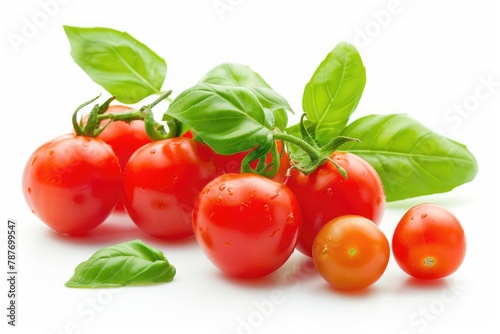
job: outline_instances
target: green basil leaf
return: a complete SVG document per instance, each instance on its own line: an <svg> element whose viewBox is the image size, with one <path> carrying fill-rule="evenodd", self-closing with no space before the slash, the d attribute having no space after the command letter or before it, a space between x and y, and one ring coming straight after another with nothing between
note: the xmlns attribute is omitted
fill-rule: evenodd
<svg viewBox="0 0 500 334"><path fill-rule="evenodd" d="M235 63L224 63L210 70L199 82L204 83L237 87L245 87L251 89L265 109L271 125L283 131L286 127L288 122L288 113L293 113L292 109L287 101L270 87L258 73L254 71L248 66Z"/></svg>
<svg viewBox="0 0 500 334"><path fill-rule="evenodd" d="M273 140L273 127L269 122L263 107L251 89L244 87L237 87L208 84L197 84L181 93L171 104L165 113L164 118L173 117L193 129L202 140L219 154L232 154L249 150L258 145Z"/></svg>
<svg viewBox="0 0 500 334"><path fill-rule="evenodd" d="M388 201L392 201L425 195L446 192L462 184L473 180L477 173L478 168L476 160L472 154L464 145L435 133L417 121L404 114L393 114L389 115L369 115L356 120L342 131L342 135L361 139L361 143L347 143L341 149L358 155L367 161L376 169L382 180Z"/></svg>
<svg viewBox="0 0 500 334"><path fill-rule="evenodd" d="M271 88L258 73L254 71L248 66L236 63L223 63L210 70L200 81L200 83L205 83L229 86L252 87L260 87Z"/></svg>
<svg viewBox="0 0 500 334"><path fill-rule="evenodd" d="M71 54L74 60L90 77L94 81L123 103L136 103L153 94L159 94L165 79L167 67L166 62L148 47L134 38L126 32L122 32L107 28L98 27L94 28L87 28L64 26L65 32L69 40L71 48Z"/></svg>
<svg viewBox="0 0 500 334"><path fill-rule="evenodd" d="M283 131L286 129L288 121L288 112L293 113L292 109L289 105L287 101L279 94L273 90L269 88L261 87L249 87L261 104L265 111L268 116L268 122L271 127L277 128Z"/></svg>
<svg viewBox="0 0 500 334"><path fill-rule="evenodd" d="M139 240L134 240L112 246L103 248L94 253L89 259L76 267L74 274L64 286L78 288L92 288L117 287L134 284L140 284L164 282L168 282L172 281L175 275L176 271L175 267L170 264L161 251L150 247Z"/></svg>
<svg viewBox="0 0 500 334"><path fill-rule="evenodd" d="M306 86L303 95L303 109L307 116L309 121L317 123L314 138L321 144L325 144L338 135L348 122L349 118L357 106L363 92L366 80L365 68L358 52L355 47L347 43L341 43L334 48L321 63Z"/></svg>

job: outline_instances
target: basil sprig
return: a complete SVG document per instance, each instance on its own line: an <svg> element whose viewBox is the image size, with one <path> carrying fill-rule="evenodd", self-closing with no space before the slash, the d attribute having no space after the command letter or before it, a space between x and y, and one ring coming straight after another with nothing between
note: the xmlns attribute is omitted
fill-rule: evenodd
<svg viewBox="0 0 500 334"><path fill-rule="evenodd" d="M165 80L167 67L164 59L160 57L148 47L127 33L108 28L97 27L93 28L87 28L68 26L63 26L71 47L71 55L76 63L86 72L89 77L121 102L130 104L139 102L150 95L161 93L161 88Z"/></svg>
<svg viewBox="0 0 500 334"><path fill-rule="evenodd" d="M247 66L235 63L223 63L208 71L197 84L181 93L164 113L163 121L177 126L181 134L191 128L198 139L208 144L219 154L232 154L257 148L243 161L248 165L253 160L259 160L259 168L253 172L265 174L269 169L265 158L270 151L273 157L271 177L280 163L275 140L285 141L294 166L308 174L328 159L328 153L342 143L341 149L359 155L373 165L382 179L388 201L396 200L448 191L475 178L478 169L476 160L466 146L439 135L409 116L400 114L373 115L352 121L351 117L358 105L365 87L366 71L360 55L354 46L347 43L339 43L321 62L304 89L302 100L304 115L300 124L288 124L288 114L293 112L285 98L279 94L256 72ZM76 63L96 82L122 102L135 103L152 94L160 94L166 71L166 62L146 46L126 33L106 28L83 28L64 26L71 45L71 53ZM249 166L242 166L242 170L250 171Z"/></svg>
<svg viewBox="0 0 500 334"><path fill-rule="evenodd" d="M155 283L172 281L175 275L176 271L175 267L169 263L162 252L147 245L139 240L133 240L112 246L103 248L94 253L88 260L83 262L76 267L74 274L71 279L66 282L65 286L75 288L104 288L126 286L124 285Z"/></svg>

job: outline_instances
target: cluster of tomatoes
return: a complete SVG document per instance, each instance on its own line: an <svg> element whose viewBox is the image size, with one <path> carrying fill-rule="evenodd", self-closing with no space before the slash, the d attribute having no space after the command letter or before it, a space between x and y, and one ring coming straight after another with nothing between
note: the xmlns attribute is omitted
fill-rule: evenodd
<svg viewBox="0 0 500 334"><path fill-rule="evenodd" d="M226 274L238 277L259 277L272 273L283 265L295 250L313 258L319 272L334 287L344 290L360 289L375 283L385 270L390 256L389 242L378 226L386 206L383 186L374 168L355 154L334 151L332 158L308 175L290 167L290 159L280 142L280 169L272 179L256 174L239 172L241 163L247 152L226 156L217 154L208 146L192 138L190 131L179 137L152 141L146 133L143 119L125 122L110 122L96 138L72 133L64 134L41 146L32 154L25 167L22 184L24 196L32 212L51 228L63 234L82 235L104 222L113 211L125 211L139 228L151 236L166 240L175 240L193 235L209 259ZM436 205L424 204L409 210L396 228L392 242L393 254L400 266L410 275L421 278L437 278L449 275L459 267L465 255L465 237L460 223L449 211ZM105 113L119 113L131 109L125 106L113 105ZM347 179L340 173L336 163L346 169Z"/></svg>

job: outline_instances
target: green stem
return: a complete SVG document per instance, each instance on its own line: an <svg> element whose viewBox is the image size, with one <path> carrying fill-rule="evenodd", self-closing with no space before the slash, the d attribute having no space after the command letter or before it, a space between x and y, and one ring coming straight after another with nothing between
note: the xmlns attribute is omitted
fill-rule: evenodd
<svg viewBox="0 0 500 334"><path fill-rule="evenodd" d="M359 142L359 139L341 136L335 138L329 143L323 147L320 148L313 145L304 140L289 134L278 132L274 132L274 138L282 141L290 143L296 146L306 153L309 156L310 162L301 165L297 164L294 167L298 169L305 174L310 174L325 162L329 161L335 165L343 177L347 179L347 174L344 168L330 158L331 154L335 151L342 145L345 143L353 141Z"/></svg>
<svg viewBox="0 0 500 334"><path fill-rule="evenodd" d="M304 151L310 157L312 161L316 161L322 159L322 155L320 151L305 141L292 135L280 132L276 132L272 134L275 139L290 143L298 147Z"/></svg>
<svg viewBox="0 0 500 334"><path fill-rule="evenodd" d="M164 92L155 100L150 104L146 106L142 107L140 111L144 120L146 133L150 139L154 141L168 139L177 136L178 130L176 124L172 124L168 123L169 127L169 133L166 132L164 126L156 121L153 114L152 109L154 107L162 101L166 99L170 96L173 91L169 90Z"/></svg>

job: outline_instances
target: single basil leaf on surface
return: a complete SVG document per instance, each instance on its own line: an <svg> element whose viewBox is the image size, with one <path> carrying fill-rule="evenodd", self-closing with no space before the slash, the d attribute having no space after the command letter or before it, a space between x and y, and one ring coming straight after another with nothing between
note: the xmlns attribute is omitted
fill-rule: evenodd
<svg viewBox="0 0 500 334"><path fill-rule="evenodd" d="M76 288L94 288L117 287L134 284L142 284L164 282L168 282L172 281L175 275L176 271L175 267L169 263L162 252L148 246L139 240L134 240L103 248L92 255L87 261L83 262L76 267L74 274L64 286Z"/></svg>
<svg viewBox="0 0 500 334"><path fill-rule="evenodd" d="M223 63L210 70L200 81L200 83L205 83L229 86L254 87L260 87L271 88L258 73L254 71L248 66L236 63Z"/></svg>
<svg viewBox="0 0 500 334"><path fill-rule="evenodd" d="M477 173L478 168L476 160L472 154L464 145L435 133L417 121L404 114L393 114L389 115L369 115L356 120L344 129L341 135L359 138L362 143L346 143L341 150L354 153L366 160L376 169L382 180L386 194L387 201L391 201L449 191L458 186L473 180Z"/></svg>
<svg viewBox="0 0 500 334"><path fill-rule="evenodd" d="M347 43L340 43L327 56L321 63L304 89L302 105L304 111L307 115L309 121L316 123L315 138L320 144L325 144L338 135L348 122L351 115L356 108L363 92L366 80L365 68L358 52L355 47Z"/></svg>
<svg viewBox="0 0 500 334"><path fill-rule="evenodd" d="M262 143L273 140L273 131L263 107L254 93L249 88L225 86L209 84L197 84L181 93L171 104L165 113L164 118L172 117L192 128L202 140L219 154L232 154L249 150Z"/></svg>
<svg viewBox="0 0 500 334"><path fill-rule="evenodd" d="M119 101L125 103L136 103L151 95L160 93L166 74L167 67L166 62L148 47L127 33L103 27L87 28L64 26L65 32L69 40L71 48L71 54L74 60L87 74L94 81L106 90Z"/></svg>

